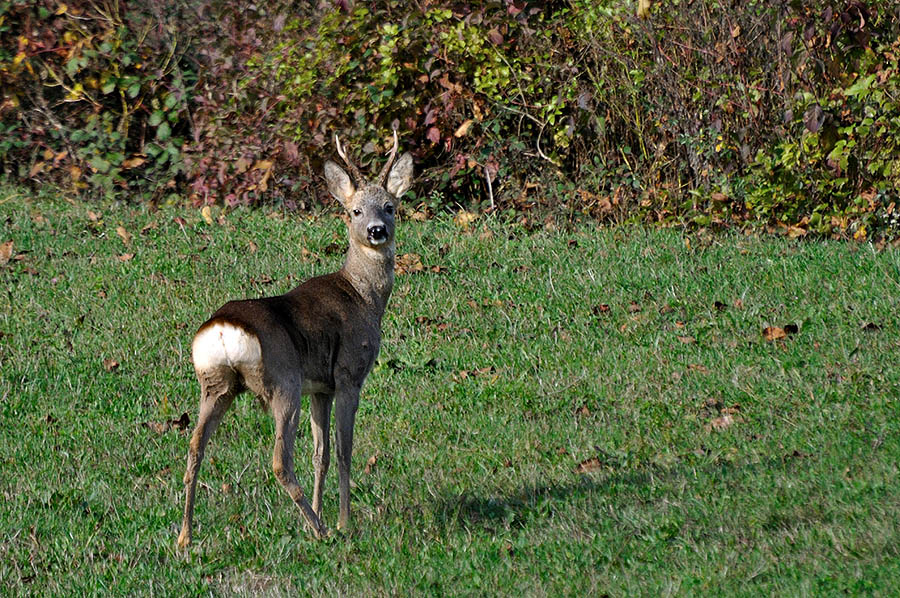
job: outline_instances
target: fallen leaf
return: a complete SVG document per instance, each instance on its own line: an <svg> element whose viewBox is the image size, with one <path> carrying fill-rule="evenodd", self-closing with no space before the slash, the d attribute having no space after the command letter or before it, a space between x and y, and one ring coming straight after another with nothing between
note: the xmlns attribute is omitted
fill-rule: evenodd
<svg viewBox="0 0 900 598"><path fill-rule="evenodd" d="M696 342L695 338L691 336L677 336L677 338L681 343L686 344L691 344Z"/></svg>
<svg viewBox="0 0 900 598"><path fill-rule="evenodd" d="M108 372L112 372L118 369L120 364L116 360L111 358L103 359L103 365L104 369Z"/></svg>
<svg viewBox="0 0 900 598"><path fill-rule="evenodd" d="M590 411L588 407L586 405L582 405L577 409L575 410L575 414L579 416L586 417L590 415Z"/></svg>
<svg viewBox="0 0 900 598"><path fill-rule="evenodd" d="M95 223L100 221L102 217L102 215L96 213L88 209L87 213L88 217L91 222L95 222Z"/></svg>
<svg viewBox="0 0 900 598"><path fill-rule="evenodd" d="M157 228L158 227L158 223L154 221L145 225L142 227L140 232L141 234L145 234L151 230L153 230Z"/></svg>
<svg viewBox="0 0 900 598"><path fill-rule="evenodd" d="M710 421L709 426L712 430L721 431L725 430L736 422L735 418L730 414L726 414L714 419Z"/></svg>
<svg viewBox="0 0 900 598"><path fill-rule="evenodd" d="M689 369L697 372L703 374L707 374L711 371L709 369L701 364L697 364L691 363L693 364L689 364Z"/></svg>
<svg viewBox="0 0 900 598"><path fill-rule="evenodd" d="M395 273L399 275L412 274L422 272L425 268L418 254L408 253L397 257L395 264Z"/></svg>
<svg viewBox="0 0 900 598"><path fill-rule="evenodd" d="M592 307L592 312L594 315L598 315L602 314L609 313L611 309L608 304L599 304Z"/></svg>
<svg viewBox="0 0 900 598"><path fill-rule="evenodd" d="M378 460L376 455L372 455L367 461L363 471L363 473L367 475L372 473L376 464Z"/></svg>
<svg viewBox="0 0 900 598"><path fill-rule="evenodd" d="M174 427L180 430L186 429L190 424L190 419L187 412L183 412L179 418L171 420L169 423Z"/></svg>
<svg viewBox="0 0 900 598"><path fill-rule="evenodd" d="M743 301L741 299L737 299L733 302L733 306L737 309L743 309L744 305Z"/></svg>
<svg viewBox="0 0 900 598"><path fill-rule="evenodd" d="M123 169L128 169L137 167L142 165L146 162L146 158L138 155L131 158L125 160L122 164Z"/></svg>
<svg viewBox="0 0 900 598"><path fill-rule="evenodd" d="M774 341L780 339L786 338L787 335L784 329L780 327L770 326L763 329L763 335L766 341Z"/></svg>
<svg viewBox="0 0 900 598"><path fill-rule="evenodd" d="M473 119L467 119L458 127L454 133L455 137L459 138L466 135L474 121Z"/></svg>
<svg viewBox="0 0 900 598"><path fill-rule="evenodd" d="M6 265L12 257L14 250L14 243L12 239L1 244L0 245L0 266Z"/></svg>
<svg viewBox="0 0 900 598"><path fill-rule="evenodd" d="M593 457L583 461L579 463L575 469L575 473L587 473L599 471L603 468L603 464L601 460L597 457Z"/></svg>
<svg viewBox="0 0 900 598"><path fill-rule="evenodd" d="M129 261L134 258L135 253L126 253L118 256L118 260L122 262L126 262Z"/></svg>
<svg viewBox="0 0 900 598"><path fill-rule="evenodd" d="M211 215L211 210L210 206L204 206L201 210L201 215L204 221L209 225L213 225L214 221Z"/></svg>
<svg viewBox="0 0 900 598"><path fill-rule="evenodd" d="M132 235L122 226L117 226L116 231L117 235L121 238L123 242L126 246L129 245L132 239Z"/></svg>
<svg viewBox="0 0 900 598"><path fill-rule="evenodd" d="M642 311L642 309L640 305L636 302L632 300L627 308L628 313L637 313Z"/></svg>
<svg viewBox="0 0 900 598"><path fill-rule="evenodd" d="M478 215L474 213L462 210L455 215L453 219L454 223L462 228L467 229L471 223L475 221L478 217Z"/></svg>

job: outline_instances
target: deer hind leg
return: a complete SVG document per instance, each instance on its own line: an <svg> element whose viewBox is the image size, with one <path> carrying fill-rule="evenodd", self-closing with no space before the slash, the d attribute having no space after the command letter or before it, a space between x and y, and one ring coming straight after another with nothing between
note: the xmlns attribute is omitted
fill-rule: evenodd
<svg viewBox="0 0 900 598"><path fill-rule="evenodd" d="M350 475L355 417L359 401L360 388L340 389L336 395L335 405L336 449L339 477L339 492L340 498L338 528L342 530L348 530L350 523Z"/></svg>
<svg viewBox="0 0 900 598"><path fill-rule="evenodd" d="M185 505L182 528L177 541L179 547L186 547L191 541L193 512L197 477L208 440L218 426L224 414L232 403L238 387L237 381L233 371L223 369L212 375L203 374L199 375L201 386L201 401L197 424L191 437L184 480L185 488Z"/></svg>
<svg viewBox="0 0 900 598"><path fill-rule="evenodd" d="M327 534L327 530L309 503L297 481L293 461L294 446L297 433L301 399L301 385L298 380L296 384L291 384L289 389L277 389L272 394L270 405L275 422L275 443L273 455L273 469L275 476L301 511L307 523L317 538L324 538Z"/></svg>
<svg viewBox="0 0 900 598"><path fill-rule="evenodd" d="M312 507L315 513L322 519L322 500L324 489L324 482L330 463L330 419L333 397L329 394L313 394L311 398L311 425L314 449L313 456L313 462L315 474Z"/></svg>

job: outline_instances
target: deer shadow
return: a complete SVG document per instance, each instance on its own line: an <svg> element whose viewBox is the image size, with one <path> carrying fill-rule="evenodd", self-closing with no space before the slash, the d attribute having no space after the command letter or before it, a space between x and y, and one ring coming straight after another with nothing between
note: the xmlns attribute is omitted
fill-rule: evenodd
<svg viewBox="0 0 900 598"><path fill-rule="evenodd" d="M524 527L530 520L550 518L560 502L578 501L630 491L652 483L681 486L680 482L689 485L697 482L698 476L719 478L724 482L766 471L786 470L802 466L801 462L811 456L797 451L751 463L737 464L726 461L715 461L698 466L680 463L670 466L646 465L638 470L610 470L587 474L576 474L574 479L563 483L533 484L523 485L513 491L483 492L457 492L448 488L434 498L432 506L437 526L445 530L459 525L494 530L500 528L516 529Z"/></svg>

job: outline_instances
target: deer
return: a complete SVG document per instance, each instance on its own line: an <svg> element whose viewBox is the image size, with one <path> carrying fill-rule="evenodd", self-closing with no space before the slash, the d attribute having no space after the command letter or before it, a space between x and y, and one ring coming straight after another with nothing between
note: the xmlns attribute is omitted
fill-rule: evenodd
<svg viewBox="0 0 900 598"><path fill-rule="evenodd" d="M275 438L272 465L275 477L302 513L304 521L317 539L330 534L321 517L324 483L330 460L330 424L332 408L335 416L335 450L338 468L339 500L338 530L347 530L350 524L350 478L354 425L362 386L378 356L381 340L381 323L394 281L396 206L413 181L413 160L408 151L396 160L399 142L395 128L391 153L376 180L368 181L350 159L336 134L334 139L337 152L347 166L349 173L329 159L323 167L328 191L346 209L349 245L342 268L336 272L312 278L283 295L227 302L197 330L191 345L192 362L200 385L199 417L190 439L186 470L184 515L177 545L186 548L192 541L192 523L197 477L207 444L235 397L248 390L257 396L274 418ZM301 396L309 396L313 449L314 486L311 505L296 478L293 457L301 409Z"/></svg>

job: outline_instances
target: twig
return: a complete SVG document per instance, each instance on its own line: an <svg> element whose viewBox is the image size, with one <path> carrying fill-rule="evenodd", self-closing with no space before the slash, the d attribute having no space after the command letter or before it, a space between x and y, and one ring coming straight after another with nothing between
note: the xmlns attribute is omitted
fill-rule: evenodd
<svg viewBox="0 0 900 598"><path fill-rule="evenodd" d="M491 210L494 210L495 206L490 173L487 165L484 166L485 178L486 178Z"/></svg>

